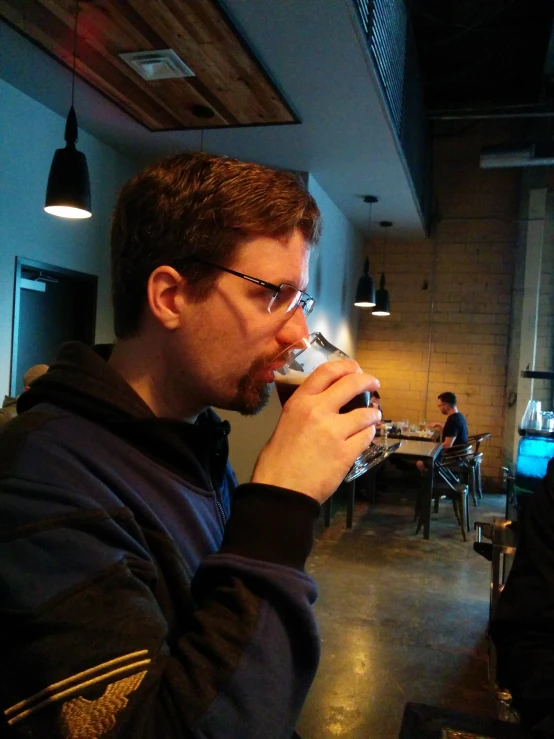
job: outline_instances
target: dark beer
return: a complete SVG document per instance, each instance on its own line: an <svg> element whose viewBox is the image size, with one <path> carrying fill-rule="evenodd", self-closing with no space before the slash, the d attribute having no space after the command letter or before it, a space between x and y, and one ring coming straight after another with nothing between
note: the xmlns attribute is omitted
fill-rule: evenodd
<svg viewBox="0 0 554 739"><path fill-rule="evenodd" d="M279 399L282 406L289 399L297 388L303 383L303 377L291 377L285 376L275 380L275 383Z"/></svg>
<svg viewBox="0 0 554 739"><path fill-rule="evenodd" d="M284 376L275 380L276 387L279 399L282 406L290 398L297 388L301 385L305 378L298 376ZM365 391L357 395L342 407L339 412L346 413L358 408L365 408L369 407L370 399L370 393Z"/></svg>

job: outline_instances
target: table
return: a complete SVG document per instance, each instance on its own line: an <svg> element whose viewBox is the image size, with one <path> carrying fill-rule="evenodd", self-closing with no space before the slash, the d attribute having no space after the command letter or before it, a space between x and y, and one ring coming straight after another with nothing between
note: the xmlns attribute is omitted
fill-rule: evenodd
<svg viewBox="0 0 554 739"><path fill-rule="evenodd" d="M418 526L423 525L425 539L430 539L430 525L433 485L434 463L439 454L441 447L441 443L434 443L427 440L420 440L408 439L403 441L400 447L393 455L398 455L415 463L418 459L424 461L428 467L425 477L425 482L422 493L418 500ZM347 496L347 508L346 525L348 529L352 527L356 480L348 483ZM332 515L332 496L323 504L324 520L325 526L329 527ZM398 438L390 438L378 437L373 441L377 444L384 444L388 447L399 442Z"/></svg>
<svg viewBox="0 0 554 739"><path fill-rule="evenodd" d="M431 435L427 436L419 436L419 434L415 432L407 432L403 434L397 435L393 435L389 433L387 438L399 440L419 440L427 442L431 442L435 443L440 440L440 431L434 431ZM381 437L377 435L376 442Z"/></svg>
<svg viewBox="0 0 554 739"><path fill-rule="evenodd" d="M441 449L441 443L431 443L427 440L418 440L408 439L403 441L399 449L394 454L413 462L420 460L426 464L427 468L422 494L418 501L419 505L417 506L419 519L418 528L421 523L423 526L425 540L430 538L430 525L433 490L434 465ZM385 444L388 446L397 443L396 438L385 438L375 439L376 443Z"/></svg>

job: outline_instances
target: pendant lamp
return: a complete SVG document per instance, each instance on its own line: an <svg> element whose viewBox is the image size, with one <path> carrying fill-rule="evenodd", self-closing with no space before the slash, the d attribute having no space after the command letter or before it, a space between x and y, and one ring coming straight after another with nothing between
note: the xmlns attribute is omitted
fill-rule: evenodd
<svg viewBox="0 0 554 739"><path fill-rule="evenodd" d="M58 217L78 219L88 218L92 215L89 174L85 155L76 149L76 145L78 138L78 126L74 106L75 71L77 36L77 27L79 8L79 0L75 0L75 14L71 106L67 117L64 136L66 144L65 148L56 150L53 159L49 175L44 210L49 213Z"/></svg>
<svg viewBox="0 0 554 739"><path fill-rule="evenodd" d="M369 272L369 258L366 258L364 264L364 272L358 282L354 304L355 306L363 308L371 308L375 306L376 298L374 281ZM364 202L369 203L369 236L371 236L371 221L372 205L378 201L377 197L372 195L364 196Z"/></svg>
<svg viewBox="0 0 554 739"><path fill-rule="evenodd" d="M380 316L386 316L390 315L390 303L389 294L385 287L385 269L387 245L387 237L385 236L384 252L383 257L383 271L380 280L380 286L376 293L376 303L371 315ZM380 226L388 229L393 225L391 221L381 221Z"/></svg>

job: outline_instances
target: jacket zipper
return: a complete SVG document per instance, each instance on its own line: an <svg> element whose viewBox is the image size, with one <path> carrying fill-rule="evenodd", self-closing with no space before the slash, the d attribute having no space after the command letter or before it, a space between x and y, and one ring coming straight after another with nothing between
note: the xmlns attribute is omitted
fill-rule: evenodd
<svg viewBox="0 0 554 739"><path fill-rule="evenodd" d="M216 504L218 508L222 518L224 526L226 526L227 522L227 517L224 510L222 505L219 500L218 501L216 497Z"/></svg>
<svg viewBox="0 0 554 739"><path fill-rule="evenodd" d="M227 518L223 507L218 498L218 492L212 480L211 476L208 471L208 477L210 484L211 489L214 493L215 501L217 507L220 513L224 527L227 523Z"/></svg>

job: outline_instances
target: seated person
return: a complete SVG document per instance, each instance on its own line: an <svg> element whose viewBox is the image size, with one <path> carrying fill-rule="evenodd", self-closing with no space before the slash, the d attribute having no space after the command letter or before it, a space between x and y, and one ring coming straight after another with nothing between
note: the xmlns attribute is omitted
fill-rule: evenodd
<svg viewBox="0 0 554 739"><path fill-rule="evenodd" d="M548 464L547 473L529 500L521 526L519 542L511 570L492 617L489 632L497 652L497 681L500 686L510 689L513 699L513 707L519 712L524 726L533 728L533 736L554 737L554 458Z"/></svg>
<svg viewBox="0 0 554 739"><path fill-rule="evenodd" d="M466 419L457 409L457 399L455 393L447 391L438 395L438 408L443 415L448 416L445 424L435 423L430 424L428 428L432 428L441 430L442 449L447 449L455 445L467 444L468 440L468 431ZM419 461L415 464L420 472L426 471L427 467L424 462Z"/></svg>
<svg viewBox="0 0 554 739"><path fill-rule="evenodd" d="M6 395L4 399L2 407L0 410L0 425L6 423L14 418L17 414L17 401L19 396L12 397ZM39 364L31 367L26 371L23 378L24 388L24 392L28 390L33 382L39 377L48 371L49 367L45 364Z"/></svg>
<svg viewBox="0 0 554 739"><path fill-rule="evenodd" d="M383 416L383 410L380 401L380 395L378 391L373 391L370 395L370 401L369 406L378 409L381 413Z"/></svg>

